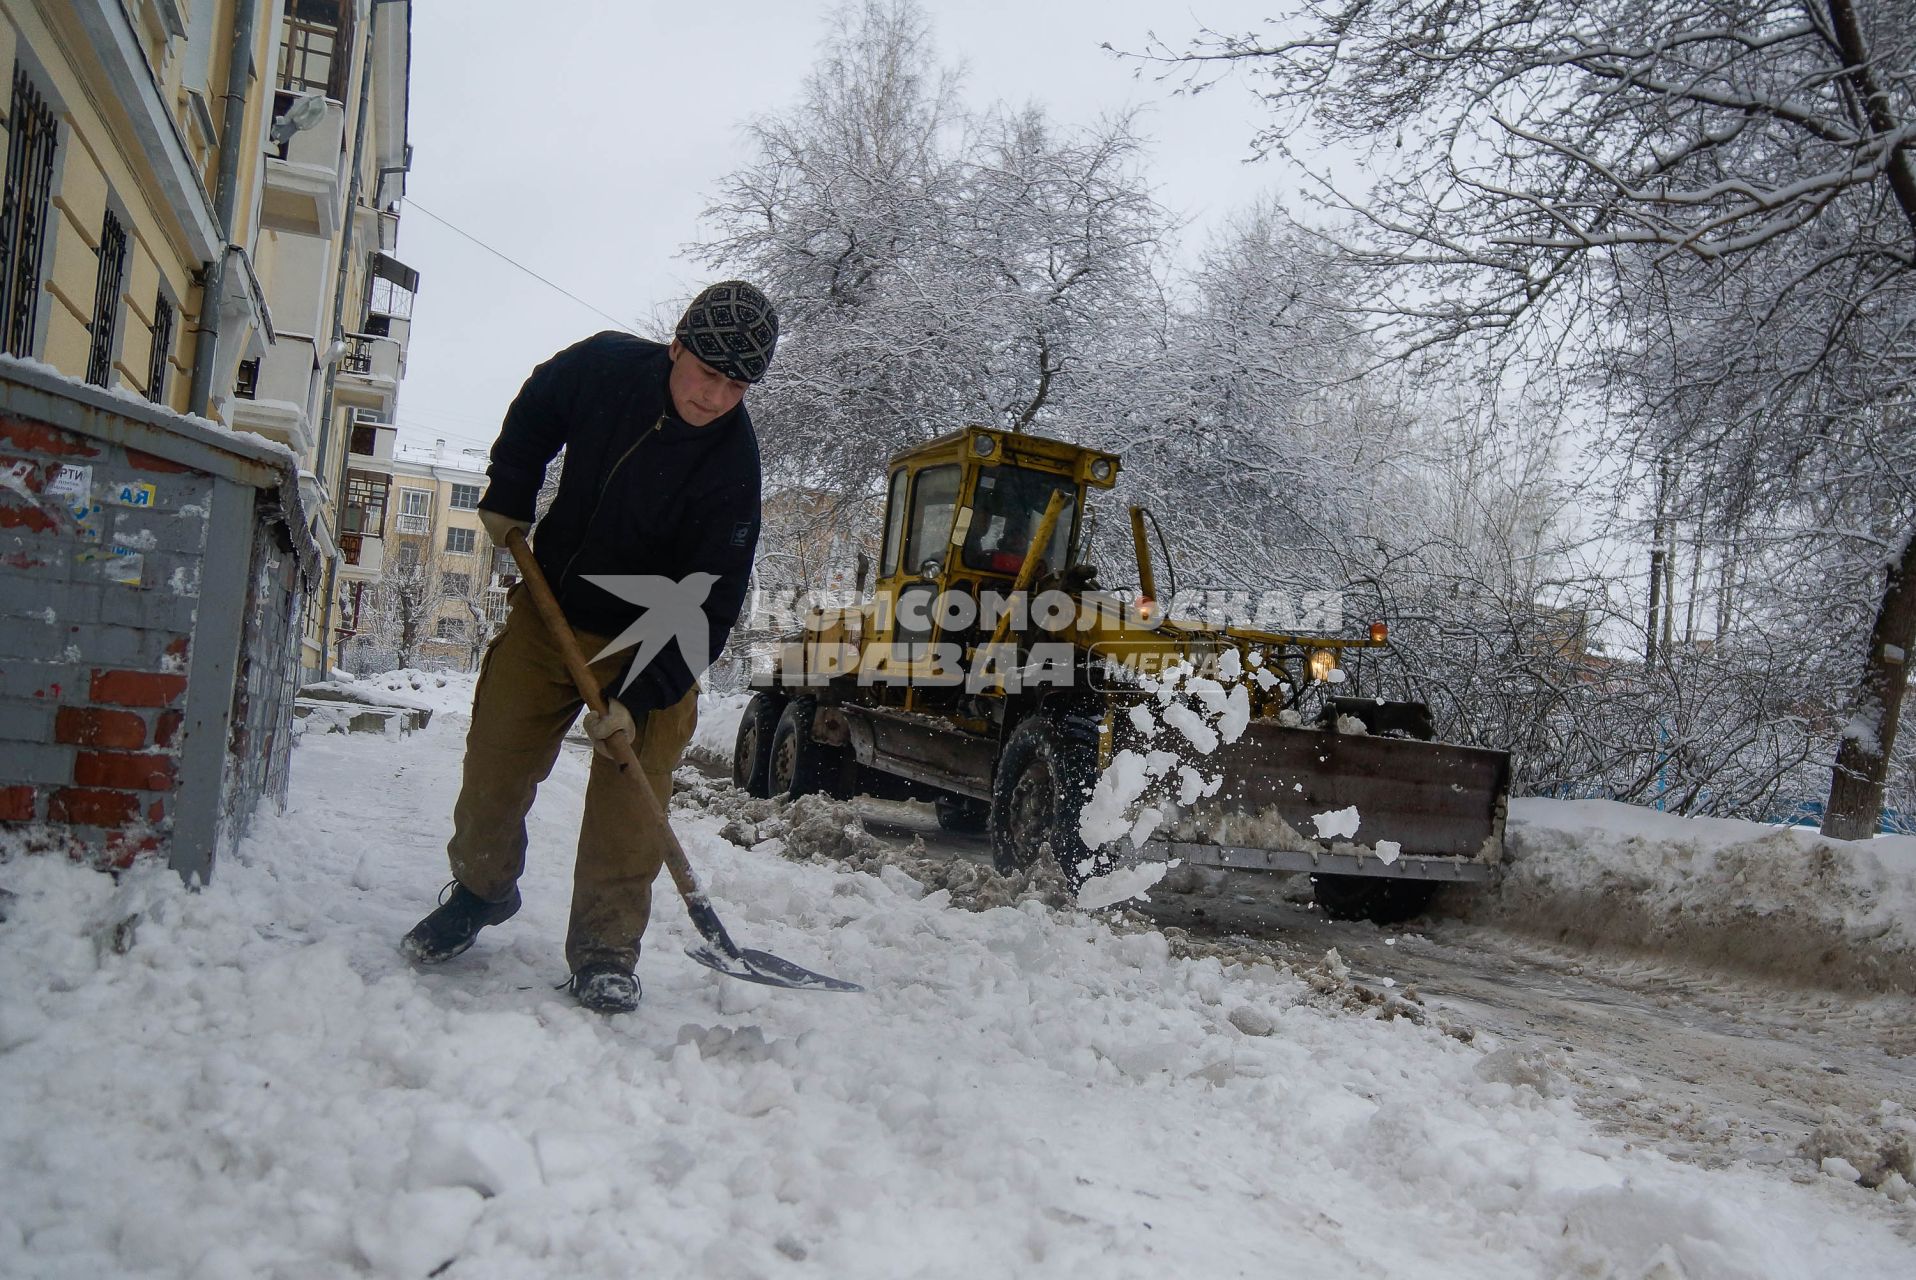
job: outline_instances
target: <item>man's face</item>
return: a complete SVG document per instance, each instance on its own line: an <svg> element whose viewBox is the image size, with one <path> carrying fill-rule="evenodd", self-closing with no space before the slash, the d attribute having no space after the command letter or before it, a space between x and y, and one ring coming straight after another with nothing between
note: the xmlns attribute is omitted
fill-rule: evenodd
<svg viewBox="0 0 1916 1280"><path fill-rule="evenodd" d="M728 413L740 403L749 385L746 381L729 378L697 358L675 339L668 350L672 365L668 383L670 393L678 415L688 424L695 427L707 425Z"/></svg>

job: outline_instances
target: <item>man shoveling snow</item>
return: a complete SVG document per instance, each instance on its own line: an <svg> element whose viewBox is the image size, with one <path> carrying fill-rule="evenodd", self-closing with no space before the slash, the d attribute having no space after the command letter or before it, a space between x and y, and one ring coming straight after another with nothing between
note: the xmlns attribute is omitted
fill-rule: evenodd
<svg viewBox="0 0 1916 1280"><path fill-rule="evenodd" d="M729 281L706 288L688 307L669 346L610 331L571 346L535 370L510 408L495 446L479 517L496 546L530 530L544 469L563 446L568 454L556 499L540 523L535 557L592 660L591 675L605 692L605 713L585 716L595 752L580 830L566 951L572 991L583 1006L604 1013L630 1012L640 999L635 966L670 832L661 829L673 771L697 724L697 676L722 649L742 606L758 534L760 482L757 443L742 397L770 366L779 326L772 304L749 283ZM525 818L582 703L558 643L518 586L506 624L482 660L448 854L453 878L439 906L408 933L401 946L417 964L438 964L468 950L480 930L516 914L527 843ZM659 805L649 806L614 761L620 748L631 748Z"/></svg>

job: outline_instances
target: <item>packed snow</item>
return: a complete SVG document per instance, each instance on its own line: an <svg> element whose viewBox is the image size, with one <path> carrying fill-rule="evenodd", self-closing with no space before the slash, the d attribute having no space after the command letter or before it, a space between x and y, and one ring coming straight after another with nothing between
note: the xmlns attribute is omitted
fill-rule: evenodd
<svg viewBox="0 0 1916 1280"><path fill-rule="evenodd" d="M1458 898L1455 908L1473 917L1581 944L1649 950L1715 965L1837 987L1889 992L1916 992L1916 837L1886 836L1860 842L1825 840L1813 831L1738 820L1679 817L1616 802L1521 799L1511 801L1504 874L1496 888Z"/></svg>
<svg viewBox="0 0 1916 1280"><path fill-rule="evenodd" d="M1338 838L1348 839L1355 836L1361 821L1360 813L1356 806L1348 806L1341 809L1318 813L1312 816L1312 821L1318 840L1328 840Z"/></svg>
<svg viewBox="0 0 1916 1280"><path fill-rule="evenodd" d="M1177 862L1173 860L1168 862L1154 861L1116 868L1101 875L1088 878L1078 889L1075 899L1077 907L1087 910L1093 910L1136 899L1148 900L1148 893Z"/></svg>
<svg viewBox="0 0 1916 1280"><path fill-rule="evenodd" d="M342 672L336 674L334 680L315 687L369 693L393 704L427 709L437 714L448 713L464 716L469 714L477 679L476 673L404 668L370 675L353 676Z"/></svg>
<svg viewBox="0 0 1916 1280"><path fill-rule="evenodd" d="M308 736L295 751L290 811L264 818L203 892L188 894L161 868L110 878L45 856L0 860L0 1171L0 1252L8 1275L230 1277L700 1275L1168 1277L1262 1275L1735 1277L1908 1274L1916 1249L1844 1169L1800 1183L1753 1166L1704 1171L1597 1132L1551 1079L1489 1040L1322 995L1334 975L1189 957L1167 939L1030 899L974 911L888 865L871 872L777 856L780 844L693 788L678 799L674 824L735 938L869 988L863 996L784 992L723 979L681 955L694 934L662 881L640 971L647 990L639 1013L607 1021L555 991L587 756L568 749L534 810L523 912L446 967L412 970L394 945L439 891L466 718L449 711L409 738Z"/></svg>

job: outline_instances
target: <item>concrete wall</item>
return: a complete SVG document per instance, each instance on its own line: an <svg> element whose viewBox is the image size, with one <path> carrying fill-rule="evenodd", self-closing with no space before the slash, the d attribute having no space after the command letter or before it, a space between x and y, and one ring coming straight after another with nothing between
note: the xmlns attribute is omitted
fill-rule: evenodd
<svg viewBox="0 0 1916 1280"><path fill-rule="evenodd" d="M27 849L56 850L106 866L123 866L138 856L161 856L185 875L209 876L219 846L238 836L259 799L283 793L290 724L296 620L312 562L289 459L253 439L219 432L36 369L0 361L0 831Z"/></svg>

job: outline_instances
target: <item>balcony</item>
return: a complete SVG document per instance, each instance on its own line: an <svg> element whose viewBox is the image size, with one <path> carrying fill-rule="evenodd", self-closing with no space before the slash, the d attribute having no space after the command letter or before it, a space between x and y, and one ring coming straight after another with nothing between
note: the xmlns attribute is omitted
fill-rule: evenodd
<svg viewBox="0 0 1916 1280"><path fill-rule="evenodd" d="M312 424L316 366L315 342L304 335L280 333L260 358L250 380L250 397L239 386L228 410L234 426L281 441L303 459L315 448Z"/></svg>
<svg viewBox="0 0 1916 1280"><path fill-rule="evenodd" d="M348 533L340 535L341 573L349 579L377 578L383 569L384 542L376 534Z"/></svg>
<svg viewBox="0 0 1916 1280"><path fill-rule="evenodd" d="M268 227L330 239L337 233L341 201L345 134L343 105L327 99L323 117L316 126L294 133L276 154L269 152L265 165L265 186L262 198L262 222ZM281 116L300 96L284 89L275 93L274 116Z"/></svg>
<svg viewBox="0 0 1916 1280"><path fill-rule="evenodd" d="M363 409L351 409L349 417L349 456L359 462L392 463L397 428L376 411Z"/></svg>
<svg viewBox="0 0 1916 1280"><path fill-rule="evenodd" d="M363 333L350 333L345 336L346 349L339 362L339 372L342 377L354 378L369 384L381 384L386 388L395 387L403 374L403 349L400 343L392 338Z"/></svg>
<svg viewBox="0 0 1916 1280"><path fill-rule="evenodd" d="M431 533L432 523L430 515L401 513L395 516L394 520L396 533L405 534L422 535Z"/></svg>

